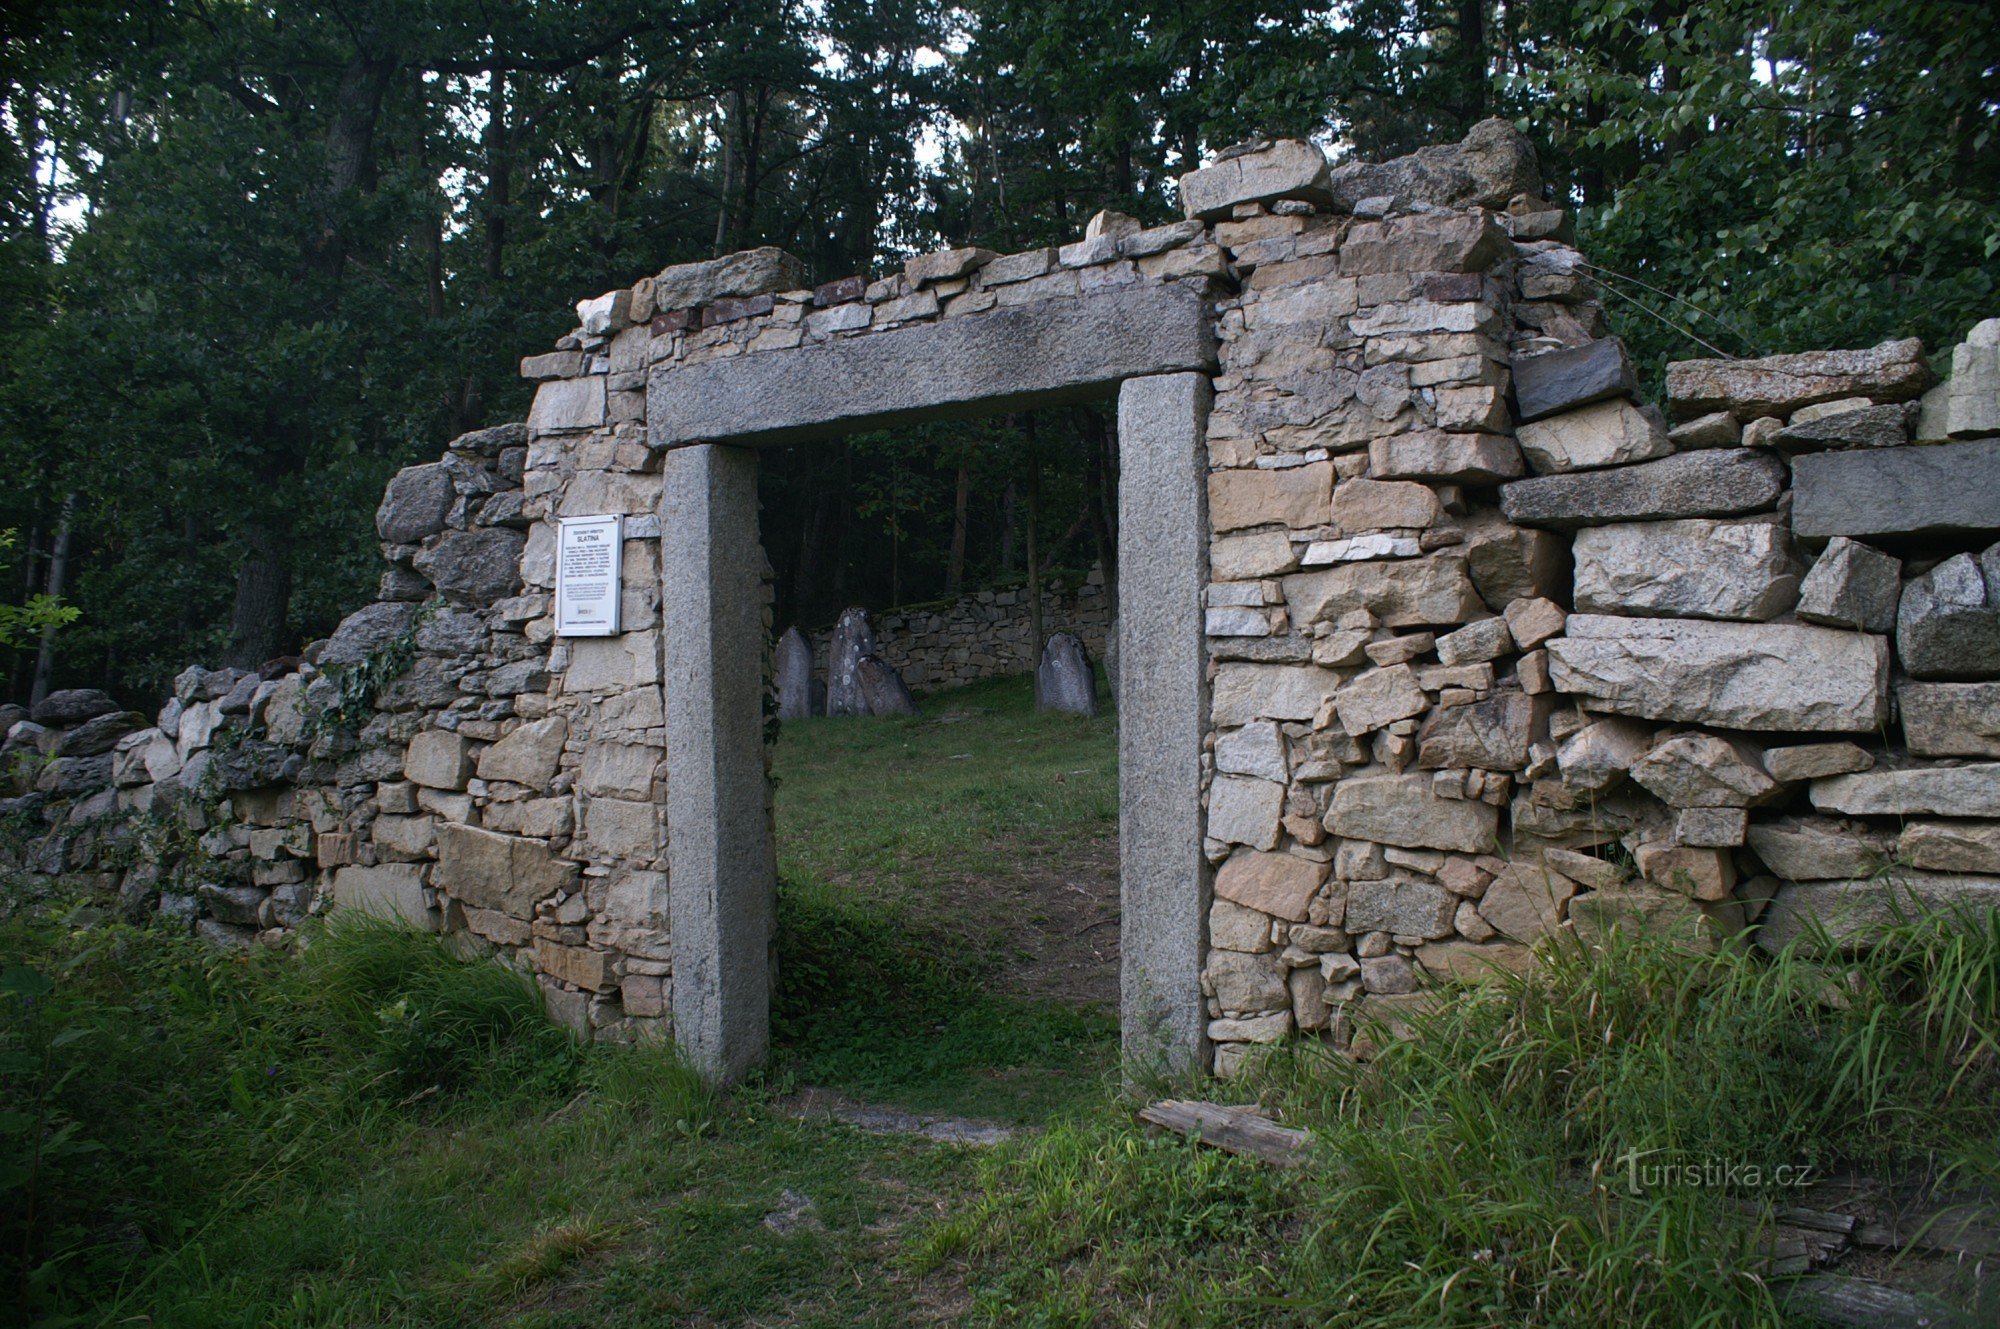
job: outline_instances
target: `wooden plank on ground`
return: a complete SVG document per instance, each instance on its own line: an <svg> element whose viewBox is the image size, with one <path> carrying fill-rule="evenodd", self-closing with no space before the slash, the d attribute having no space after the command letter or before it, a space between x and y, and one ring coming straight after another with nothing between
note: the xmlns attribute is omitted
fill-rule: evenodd
<svg viewBox="0 0 2000 1329"><path fill-rule="evenodd" d="M1253 1108L1182 1100L1163 1100L1140 1110L1141 1120L1234 1154L1251 1157L1279 1166L1295 1166L1303 1162L1310 1143L1306 1131L1276 1125Z"/></svg>

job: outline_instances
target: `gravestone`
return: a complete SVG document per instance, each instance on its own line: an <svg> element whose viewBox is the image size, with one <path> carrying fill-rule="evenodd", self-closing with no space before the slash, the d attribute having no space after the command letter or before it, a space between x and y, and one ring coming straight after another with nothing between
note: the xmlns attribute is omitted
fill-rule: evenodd
<svg viewBox="0 0 2000 1329"><path fill-rule="evenodd" d="M1083 642L1072 633L1058 632L1049 638L1042 652L1037 672L1037 706L1038 710L1096 716L1099 708L1094 671Z"/></svg>
<svg viewBox="0 0 2000 1329"><path fill-rule="evenodd" d="M862 658L873 654L877 647L866 609L855 607L843 611L837 623L829 651L826 705L826 714L833 716L867 715L870 710L863 696L857 670Z"/></svg>
<svg viewBox="0 0 2000 1329"><path fill-rule="evenodd" d="M922 713L899 672L886 662L871 654L862 656L856 663L855 674L867 714L878 716L916 716Z"/></svg>
<svg viewBox="0 0 2000 1329"><path fill-rule="evenodd" d="M824 710L824 695L815 696L812 651L809 643L798 627L792 626L781 636L776 648L776 671L779 717L782 721L804 719Z"/></svg>

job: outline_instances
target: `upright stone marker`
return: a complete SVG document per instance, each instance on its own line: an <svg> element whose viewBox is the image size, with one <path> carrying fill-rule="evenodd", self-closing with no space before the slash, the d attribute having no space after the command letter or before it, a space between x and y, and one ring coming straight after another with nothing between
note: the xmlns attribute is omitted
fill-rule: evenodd
<svg viewBox="0 0 2000 1329"><path fill-rule="evenodd" d="M856 716L870 714L858 672L860 660L875 653L876 643L866 609L854 607L844 610L838 621L830 647L825 712L831 716Z"/></svg>
<svg viewBox="0 0 2000 1329"><path fill-rule="evenodd" d="M1205 1067L1207 1034L1200 980L1209 892L1199 778L1203 734L1206 728L1203 602L1207 582L1206 425L1212 389L1206 375L1188 373L1132 379L1122 386L1119 401L1121 547L1130 552L1119 560L1120 643L1121 1020L1128 1069L1133 1075Z"/></svg>
<svg viewBox="0 0 2000 1329"><path fill-rule="evenodd" d="M1050 637L1041 654L1036 677L1036 701L1039 710L1092 716L1099 713L1095 674L1083 642L1072 633L1060 632Z"/></svg>
<svg viewBox="0 0 2000 1329"><path fill-rule="evenodd" d="M815 707L812 649L804 634L794 625L781 636L776 646L775 659L779 714L780 720L798 720L807 718L824 708L824 698L819 698Z"/></svg>
<svg viewBox="0 0 2000 1329"><path fill-rule="evenodd" d="M674 452L666 460L661 523L668 787L669 910L673 942L672 1011L676 1039L701 1071L720 1080L734 1080L764 1060L769 1038L769 954L774 929L775 875L764 764L762 655L765 648L763 554L759 543L755 453L739 448L704 444Z"/></svg>

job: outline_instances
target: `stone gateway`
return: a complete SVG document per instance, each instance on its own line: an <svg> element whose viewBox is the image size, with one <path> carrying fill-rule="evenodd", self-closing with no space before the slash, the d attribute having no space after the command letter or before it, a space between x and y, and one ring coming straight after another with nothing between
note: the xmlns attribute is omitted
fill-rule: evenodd
<svg viewBox="0 0 2000 1329"><path fill-rule="evenodd" d="M1645 402L1521 136L1489 120L1463 144L1335 170L1306 142L1253 144L1181 181L1186 218L1156 226L1101 214L1074 244L1004 256L966 248L912 258L899 272L808 287L799 261L772 249L674 268L578 305L578 328L521 367L539 385L526 423L472 433L390 483L377 520L387 563L381 595L310 652L260 672L188 670L150 727L95 694L60 694L10 724L5 751L39 750L34 806L56 809L35 863L108 874L130 897L234 946L279 941L313 909L356 908L455 933L536 973L552 1015L596 1039L675 1038L714 1077L741 1076L766 1055L775 890L767 705L788 719L816 713L813 644L794 630L774 646L755 495L759 450L898 423L1096 398L1116 403L1118 456L1116 621L1103 654L1118 661L1123 1044L1132 1071L1234 1070L1253 1046L1300 1035L1348 1043L1363 1012L1396 1018L1432 983L1532 963L1529 945L1560 932L1596 942L1612 927L1669 929L1694 951L1763 927L1769 945L1821 918L1863 940L1897 897L1928 906L1993 899L2000 857L2000 376L1990 372L2000 322L1973 329L1941 385L1915 342L1671 366L1664 412ZM186 896L98 855L89 815L123 808L220 817L231 877ZM860 610L834 629L824 680L828 715L914 709L915 699ZM571 630L579 555L564 535L580 517L610 520L623 584L599 594L599 636ZM393 660L402 671L346 730L327 726L344 671ZM1041 666L1046 700L1095 705L1086 655L1071 638Z"/></svg>

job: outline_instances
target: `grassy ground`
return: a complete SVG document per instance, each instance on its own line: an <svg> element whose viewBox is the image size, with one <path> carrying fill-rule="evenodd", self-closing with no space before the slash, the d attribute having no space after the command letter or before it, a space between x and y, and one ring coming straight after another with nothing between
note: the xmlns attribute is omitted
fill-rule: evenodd
<svg viewBox="0 0 2000 1329"><path fill-rule="evenodd" d="M910 1234L960 1204L976 1181L976 1151L790 1116L790 1098L808 1084L878 1103L1034 1125L1067 1104L1098 1099L1114 1054L1115 930L1115 723L1034 716L1023 679L934 698L922 721L819 721L790 728L779 743L781 977L772 1070L718 1102L659 1049L578 1048L540 1022L533 992L491 966L457 964L428 939L362 928L324 938L303 960L216 956L193 943L106 925L87 903L62 917L17 909L0 930L0 1322L177 1325L916 1325L958 1320L967 1298L955 1269L916 1272L903 1254ZM1112 924L1071 935L1077 913L1094 922L1109 908ZM1035 903L1050 888L1074 899Z"/></svg>
<svg viewBox="0 0 2000 1329"><path fill-rule="evenodd" d="M374 927L335 929L299 957L219 957L190 941L18 908L0 923L0 1320L103 1325L916 1326L1317 1326L1421 1328L1804 1325L1782 1281L1761 1273L1772 1211L1813 1198L1776 1169L1900 1171L1993 1196L2000 1178L2000 914L1907 924L1865 959L1802 947L1775 961L1752 949L1696 958L1644 939L1551 954L1533 979L1442 993L1408 1038L1361 1065L1312 1049L1279 1050L1215 1096L1257 1102L1315 1136L1308 1166L1284 1171L1141 1130L1112 1090L1114 913L1112 722L1035 717L1019 682L935 697L921 720L796 725L779 746L780 972L772 1069L719 1101L661 1049L580 1048L542 1021L533 990L495 965L458 962L433 939ZM1011 1145L971 1150L793 1116L807 1085L921 1112L958 1112L1027 1127ZM1977 1308L1964 1323L2000 1323L1990 1272L1936 1260L1868 1269ZM1715 1185L1633 1180L1637 1161L1757 1169Z"/></svg>

